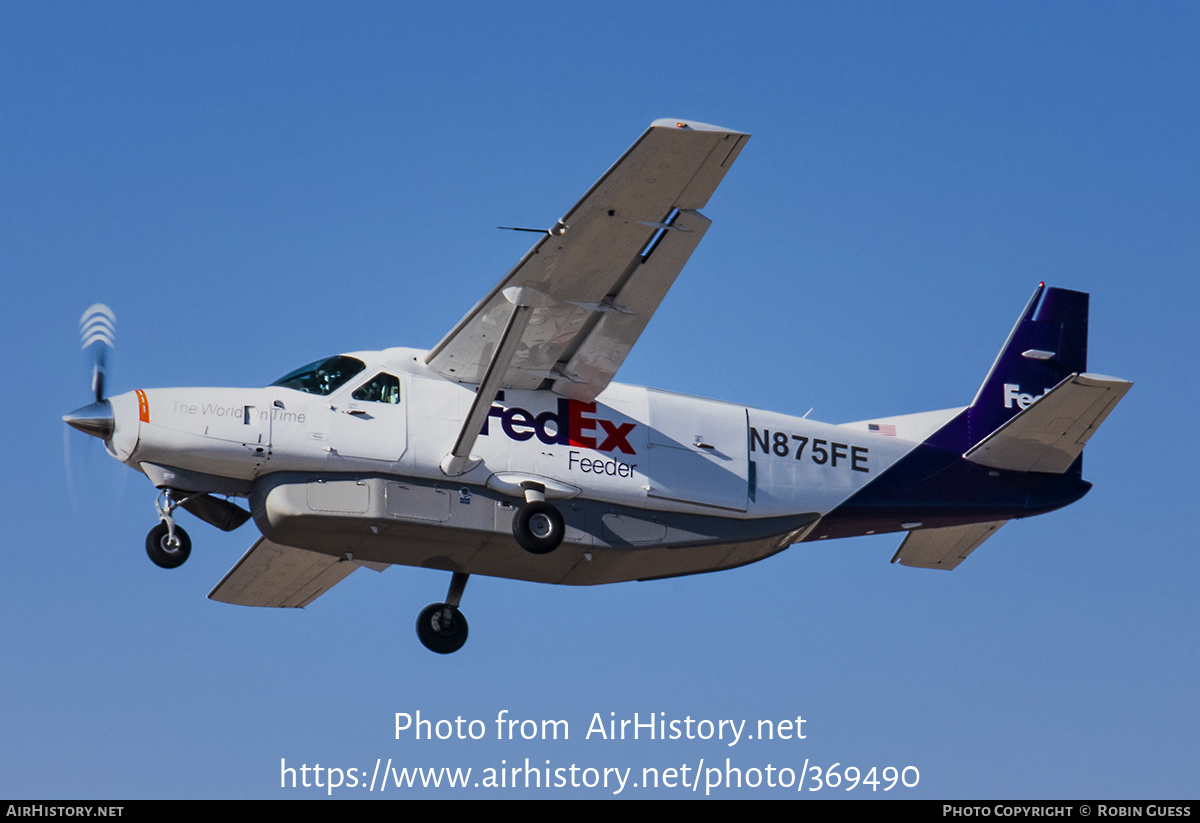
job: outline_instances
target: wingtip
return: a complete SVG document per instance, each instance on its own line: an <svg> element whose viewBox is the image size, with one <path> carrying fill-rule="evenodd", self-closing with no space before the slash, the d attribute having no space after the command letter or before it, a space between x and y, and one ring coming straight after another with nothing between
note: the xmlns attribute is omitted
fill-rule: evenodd
<svg viewBox="0 0 1200 823"><path fill-rule="evenodd" d="M660 118L651 123L651 128L665 128L694 131L703 131L733 134L748 134L740 131L698 121L676 118Z"/></svg>

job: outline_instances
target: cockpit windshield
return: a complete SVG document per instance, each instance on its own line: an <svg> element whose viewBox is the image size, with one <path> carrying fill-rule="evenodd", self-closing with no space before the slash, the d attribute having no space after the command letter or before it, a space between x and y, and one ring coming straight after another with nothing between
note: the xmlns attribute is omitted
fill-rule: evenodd
<svg viewBox="0 0 1200 823"><path fill-rule="evenodd" d="M318 395L328 395L340 387L357 374L365 369L365 364L357 358L341 355L313 362L289 373L270 385L283 387Z"/></svg>

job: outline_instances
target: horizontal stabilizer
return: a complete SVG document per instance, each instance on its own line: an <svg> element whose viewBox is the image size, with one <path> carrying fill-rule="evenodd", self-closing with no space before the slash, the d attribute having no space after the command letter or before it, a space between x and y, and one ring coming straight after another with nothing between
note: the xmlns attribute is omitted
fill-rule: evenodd
<svg viewBox="0 0 1200 823"><path fill-rule="evenodd" d="M993 468L1026 472L1063 473L1075 462L1087 441L1133 384L1129 381L1093 374L1072 374L964 454L967 460Z"/></svg>
<svg viewBox="0 0 1200 823"><path fill-rule="evenodd" d="M948 570L952 570L974 550L1003 526L1008 520L997 521L959 526L917 530L911 531L893 557L891 562L913 567Z"/></svg>
<svg viewBox="0 0 1200 823"><path fill-rule="evenodd" d="M238 605L269 607L302 608L327 591L363 564L320 553L274 543L261 537L227 574L208 596L212 600Z"/></svg>

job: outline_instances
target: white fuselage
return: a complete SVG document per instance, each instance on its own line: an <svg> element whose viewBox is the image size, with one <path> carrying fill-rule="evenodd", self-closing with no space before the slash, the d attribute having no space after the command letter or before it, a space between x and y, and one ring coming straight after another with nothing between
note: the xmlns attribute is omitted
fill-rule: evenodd
<svg viewBox="0 0 1200 823"><path fill-rule="evenodd" d="M354 355L368 364L360 376L325 397L276 386L256 389L208 388L149 389L113 398L118 427L111 446L117 458L133 466L164 466L230 480L239 491L260 477L277 472L376 473L518 492L506 478L542 478L549 498L580 498L654 510L687 512L745 519L809 512L826 514L916 446L914 441L690 396L613 383L592 404L563 398L549 392L511 390L499 393L472 451L481 462L464 475L447 479L439 467L474 397L474 387L449 382L424 368L424 351L397 348ZM396 375L401 383L399 403L353 400L354 389L381 371Z"/></svg>

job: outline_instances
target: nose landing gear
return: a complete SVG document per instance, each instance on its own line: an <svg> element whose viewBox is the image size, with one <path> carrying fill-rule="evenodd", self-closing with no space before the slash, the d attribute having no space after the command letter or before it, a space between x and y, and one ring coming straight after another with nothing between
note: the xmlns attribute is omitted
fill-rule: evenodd
<svg viewBox="0 0 1200 823"><path fill-rule="evenodd" d="M190 537L182 527L175 526L173 535L169 526L164 522L157 525L151 529L146 538L146 551L151 561L161 568L169 569L179 567L188 559L191 549Z"/></svg>
<svg viewBox="0 0 1200 823"><path fill-rule="evenodd" d="M146 540L146 552L152 562L159 567L168 569L180 567L188 558L191 550L190 537L184 529L175 523L173 512L181 501L175 501L171 488L164 488L155 502L156 508L161 522L149 531Z"/></svg>

